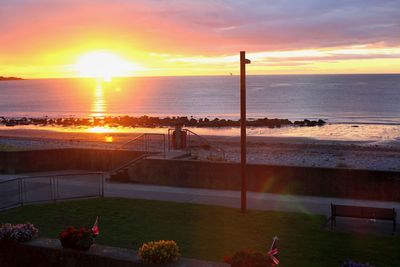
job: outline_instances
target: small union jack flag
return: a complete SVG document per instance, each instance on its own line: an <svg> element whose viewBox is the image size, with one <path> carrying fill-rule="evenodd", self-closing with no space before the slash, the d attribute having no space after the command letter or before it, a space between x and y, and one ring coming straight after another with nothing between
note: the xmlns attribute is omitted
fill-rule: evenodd
<svg viewBox="0 0 400 267"><path fill-rule="evenodd" d="M95 236L98 236L99 234L98 220L98 216L97 215L96 220L92 228L92 231Z"/></svg>
<svg viewBox="0 0 400 267"><path fill-rule="evenodd" d="M271 247L267 254L271 258L272 262L272 266L280 265L279 264L280 262L278 258L278 252L279 252L277 247L277 243L278 237L274 237L273 240Z"/></svg>

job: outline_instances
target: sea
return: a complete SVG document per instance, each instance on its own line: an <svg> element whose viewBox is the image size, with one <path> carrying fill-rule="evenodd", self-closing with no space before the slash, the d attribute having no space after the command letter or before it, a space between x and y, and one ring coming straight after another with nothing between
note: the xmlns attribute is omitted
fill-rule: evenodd
<svg viewBox="0 0 400 267"><path fill-rule="evenodd" d="M238 119L240 112L240 76L228 76L139 77L115 78L111 81L79 78L72 79L34 79L0 82L0 116L11 117L71 117L113 116L122 115L139 116L143 115L164 117L171 116L184 116L198 118L221 118ZM268 117L295 120L309 119L313 120L324 119L328 124L322 127L304 128L293 127L281 129L272 129L256 128L247 130L250 135L307 137L320 139L363 140L382 142L400 141L400 74L361 74L359 75L267 75L247 76L247 117L251 119ZM216 129L200 130L206 134L239 135L238 129Z"/></svg>

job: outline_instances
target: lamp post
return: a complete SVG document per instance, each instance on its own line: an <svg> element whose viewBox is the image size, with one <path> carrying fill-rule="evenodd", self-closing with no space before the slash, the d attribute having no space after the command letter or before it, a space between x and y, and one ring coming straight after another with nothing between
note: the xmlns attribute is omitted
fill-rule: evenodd
<svg viewBox="0 0 400 267"><path fill-rule="evenodd" d="M240 117L241 135L240 133L241 139L241 211L246 213L247 207L247 187L246 166L247 162L246 157L246 64L250 64L251 62L250 60L246 59L245 55L245 51L240 51Z"/></svg>

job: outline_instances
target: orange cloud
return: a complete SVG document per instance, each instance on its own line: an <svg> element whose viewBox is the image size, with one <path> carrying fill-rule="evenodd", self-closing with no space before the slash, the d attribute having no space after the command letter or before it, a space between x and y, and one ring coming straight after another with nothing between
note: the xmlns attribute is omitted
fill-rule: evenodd
<svg viewBox="0 0 400 267"><path fill-rule="evenodd" d="M237 71L237 51L248 50L254 58L252 68L258 73L286 73L301 72L324 73L328 71L337 73L345 69L355 72L365 71L372 72L399 72L399 61L400 35L399 2L382 0L378 7L371 1L353 0L349 1L317 2L309 0L268 2L260 0L248 1L186 1L180 0L162 1L150 0L146 1L106 0L91 1L87 0L18 0L2 3L0 7L0 24L3 30L0 39L0 70L3 75L24 75L32 77L53 77L76 76L71 67L81 55L92 51L105 50L119 54L126 60L144 66L137 75L178 75L223 74ZM377 68L373 60L390 62L386 68ZM361 5L364 12L359 12ZM364 64L355 63L362 60Z"/></svg>

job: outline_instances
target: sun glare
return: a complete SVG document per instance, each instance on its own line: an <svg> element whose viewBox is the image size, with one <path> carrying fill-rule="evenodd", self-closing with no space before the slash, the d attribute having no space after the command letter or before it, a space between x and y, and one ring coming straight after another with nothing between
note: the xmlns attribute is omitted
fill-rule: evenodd
<svg viewBox="0 0 400 267"><path fill-rule="evenodd" d="M81 56L75 66L79 76L84 77L101 78L105 81L111 81L112 77L131 76L138 69L137 65L131 62L122 59L119 55L107 52L98 51L96 52L92 52Z"/></svg>

